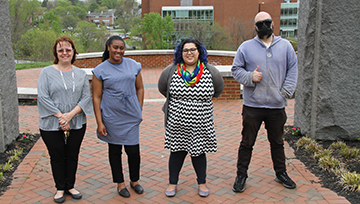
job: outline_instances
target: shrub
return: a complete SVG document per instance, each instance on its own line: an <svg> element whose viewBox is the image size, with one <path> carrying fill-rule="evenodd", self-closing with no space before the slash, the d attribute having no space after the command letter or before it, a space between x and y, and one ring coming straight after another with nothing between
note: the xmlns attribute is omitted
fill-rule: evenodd
<svg viewBox="0 0 360 204"><path fill-rule="evenodd" d="M319 163L322 168L328 170L332 171L330 170L332 169L337 169L341 168L341 162L337 159L333 157L329 156L324 156L319 159Z"/></svg>
<svg viewBox="0 0 360 204"><path fill-rule="evenodd" d="M347 146L344 142L340 141L336 142L335 142L330 145L330 148L333 149L342 149L347 147Z"/></svg>
<svg viewBox="0 0 360 204"><path fill-rule="evenodd" d="M308 145L313 142L316 142L312 140L311 139L306 137L303 137L299 139L297 143L297 146L300 147L304 147Z"/></svg>
<svg viewBox="0 0 360 204"><path fill-rule="evenodd" d="M314 154L319 152L323 150L323 148L315 142L311 142L311 143L305 146L305 151L307 151L309 153Z"/></svg>
<svg viewBox="0 0 360 204"><path fill-rule="evenodd" d="M347 172L346 174L342 175L340 182L344 187L344 189L347 189L352 191L356 191L360 192L360 174L358 174L354 171L355 172Z"/></svg>
<svg viewBox="0 0 360 204"><path fill-rule="evenodd" d="M326 156L330 156L332 152L331 150L325 149L326 150L321 150L317 152L314 153L314 159L317 160L318 160L322 157Z"/></svg>
<svg viewBox="0 0 360 204"><path fill-rule="evenodd" d="M351 148L347 147L346 148L342 148L340 149L340 153L343 157L348 158L348 159L357 157L359 153L359 149L355 148Z"/></svg>

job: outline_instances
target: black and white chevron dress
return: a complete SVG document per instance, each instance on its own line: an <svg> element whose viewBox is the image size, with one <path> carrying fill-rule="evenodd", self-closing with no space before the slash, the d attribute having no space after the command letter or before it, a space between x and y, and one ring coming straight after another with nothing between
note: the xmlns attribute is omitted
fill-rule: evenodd
<svg viewBox="0 0 360 204"><path fill-rule="evenodd" d="M181 77L176 72L173 74L170 86L170 99L168 111L168 116L165 135L165 148L170 150L171 152L182 151L187 151L190 156L195 157L208 152L216 152L217 148L217 144L215 134L213 118L213 108L212 97L214 93L214 89L212 79L209 71L205 66L203 74L198 82L193 87L187 86Z"/></svg>

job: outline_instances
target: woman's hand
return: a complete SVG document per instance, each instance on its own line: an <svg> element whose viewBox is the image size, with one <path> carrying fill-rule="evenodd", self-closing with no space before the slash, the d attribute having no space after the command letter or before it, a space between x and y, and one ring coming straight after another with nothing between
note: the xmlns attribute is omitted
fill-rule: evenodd
<svg viewBox="0 0 360 204"><path fill-rule="evenodd" d="M64 131L68 131L70 128L69 124L68 123L66 124L61 125L61 129Z"/></svg>
<svg viewBox="0 0 360 204"><path fill-rule="evenodd" d="M64 113L57 119L59 119L59 123L62 124L68 124L69 122L73 117L73 115L69 113Z"/></svg>
<svg viewBox="0 0 360 204"><path fill-rule="evenodd" d="M98 127L98 131L101 137L102 136L107 136L107 134L105 126L103 124L99 124Z"/></svg>

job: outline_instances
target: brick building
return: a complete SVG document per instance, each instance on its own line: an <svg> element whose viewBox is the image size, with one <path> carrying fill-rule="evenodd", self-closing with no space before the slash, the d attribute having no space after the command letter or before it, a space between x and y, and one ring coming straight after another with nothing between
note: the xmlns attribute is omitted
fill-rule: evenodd
<svg viewBox="0 0 360 204"><path fill-rule="evenodd" d="M241 19L253 26L254 16L260 11L266 11L272 16L275 26L274 32L276 36L280 34L280 27L281 5L283 3L292 2L297 2L297 0L231 0L221 0L223 1L215 0L165 0L167 1L159 0L142 0L142 15L152 12L158 13L162 14L162 7L189 6L213 6L213 18L221 27L225 28L229 27L232 19Z"/></svg>
<svg viewBox="0 0 360 204"><path fill-rule="evenodd" d="M113 25L114 23L115 18L114 15L114 11L112 10L107 11L109 12L99 12L101 13L91 12L89 11L86 16L86 21L89 22L94 22L95 24L99 24L103 23L107 25Z"/></svg>

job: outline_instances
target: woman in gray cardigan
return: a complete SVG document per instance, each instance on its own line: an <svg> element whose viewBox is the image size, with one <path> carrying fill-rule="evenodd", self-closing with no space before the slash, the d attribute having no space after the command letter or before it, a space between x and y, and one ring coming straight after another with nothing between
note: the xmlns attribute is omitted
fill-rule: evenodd
<svg viewBox="0 0 360 204"><path fill-rule="evenodd" d="M209 190L206 185L206 153L211 152L216 152L217 146L213 118L213 109L212 98L217 97L222 93L224 86L223 80L218 70L213 66L207 63L207 52L205 47L197 40L193 38L189 38L181 41L177 46L174 55L173 63L164 69L158 81L158 88L161 94L167 98L163 108L165 116L165 148L170 150L169 165L169 184L165 192L166 196L170 197L175 196L180 172L187 153L190 155L197 177L198 188L200 196L205 197L209 195Z"/></svg>

